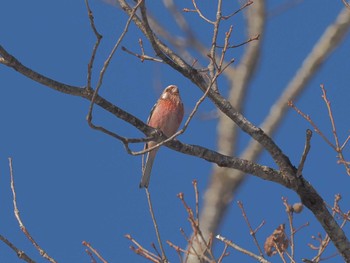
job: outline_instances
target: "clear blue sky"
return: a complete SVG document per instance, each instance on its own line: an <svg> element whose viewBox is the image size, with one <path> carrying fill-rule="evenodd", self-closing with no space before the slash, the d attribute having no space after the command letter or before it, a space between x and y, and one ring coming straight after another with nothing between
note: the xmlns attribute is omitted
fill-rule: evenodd
<svg viewBox="0 0 350 263"><path fill-rule="evenodd" d="M90 242L110 262L145 262L129 249L130 243L123 235L130 234L147 248L156 241L144 191L138 188L141 172L141 158L128 155L120 142L89 128L85 119L89 104L83 99L62 94L29 80L0 64L0 84L2 92L0 107L1 134L0 143L0 233L40 263L44 261L21 232L13 214L12 199L9 181L8 157L12 157L13 161L18 202L23 221L34 238L57 262L90 262L81 244L83 240ZM38 0L34 1L7 1L2 4L0 44L27 66L58 81L78 86L85 86L87 67L94 41L84 2L65 0L59 2ZM343 6L341 1L305 1L295 8L268 19L260 68L251 85L246 108L248 118L258 125L269 111L271 105L277 98L329 23L333 21ZM144 120L164 87L171 84L179 85L187 113L202 93L194 85L167 66L149 62L142 63L119 49L107 72L101 94L117 105ZM192 180L197 178L202 199L212 167L209 162L161 148L155 162L150 188L162 237L184 248L186 243L179 231L180 226L191 234L185 211L176 195L183 191L187 200L193 205ZM299 201L293 192L278 185L251 176L240 190L219 232L243 247L257 252L235 201L242 200L254 227L265 219L266 225L258 234L261 245L277 225L288 222L280 197L286 196L291 203ZM349 131L349 102L350 36L330 57L310 83L297 105L314 119L321 129L331 136L330 125L319 85L324 84L331 100L341 141L345 139ZM349 179L342 166L336 164L335 153L314 133L311 152L305 168L305 176L315 187L328 203L332 205L334 194L341 193L344 199L341 204L345 211L350 208ZM120 9L98 0L90 0L96 24L103 38L95 65L94 84L102 64L124 27L127 18ZM290 111L274 138L296 166L304 146L304 134L309 125L294 112ZM216 120L204 120L198 117L194 119L186 133L178 138L183 142L202 145L212 149L216 148ZM297 236L297 260L314 255L307 245L318 232L324 233L309 211L305 211L294 219L296 227L310 221L311 226L302 230ZM102 125L124 136L135 137L143 136L134 128L97 108L94 114L95 124ZM195 26L197 35L208 45L210 41L209 26L192 13L185 15L191 25ZM138 51L137 39L141 37L144 41L147 54L154 55L143 36L132 24L123 44L130 49ZM0 242L0 262L21 262L9 248ZM233 35L238 43L245 39L241 34L243 25L241 15L229 21L234 25ZM164 23L171 21L158 4L155 14ZM200 107L200 114L208 113L215 108L207 101ZM229 249L233 258L249 262L254 262L249 258ZM165 245L171 262L178 262L176 253ZM266 154L258 162L275 167ZM268 1L268 10L272 10L282 1ZM230 56L239 58L244 48L231 51ZM178 1L180 7L191 7L191 1ZM169 28L178 32L172 21ZM203 7L212 17L214 11ZM279 262L279 258L272 258L272 262ZM238 7L234 2L232 10ZM226 89L224 81L221 89Z"/></svg>

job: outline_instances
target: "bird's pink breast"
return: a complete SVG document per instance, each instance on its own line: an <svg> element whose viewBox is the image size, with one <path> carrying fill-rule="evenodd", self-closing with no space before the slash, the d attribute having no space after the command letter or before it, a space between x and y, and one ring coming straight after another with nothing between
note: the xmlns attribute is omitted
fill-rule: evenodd
<svg viewBox="0 0 350 263"><path fill-rule="evenodd" d="M183 117L183 107L181 103L175 103L172 101L167 100L159 101L159 105L155 109L149 122L149 126L160 129L168 137L172 135L176 132L180 125Z"/></svg>

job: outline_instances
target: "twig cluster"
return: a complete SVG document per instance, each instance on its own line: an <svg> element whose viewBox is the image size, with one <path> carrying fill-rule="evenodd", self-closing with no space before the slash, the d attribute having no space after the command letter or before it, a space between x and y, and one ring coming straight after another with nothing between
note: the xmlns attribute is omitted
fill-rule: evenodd
<svg viewBox="0 0 350 263"><path fill-rule="evenodd" d="M288 204L287 200L286 198L282 198L283 203L286 208L286 212L288 216L289 227L290 231L290 235L289 238L286 232L286 228L284 223L282 223L275 229L271 235L266 238L263 248L265 253L264 254L259 243L258 239L256 235L259 230L264 226L265 222L264 219L254 230L251 225L247 214L244 208L243 203L239 201L238 204L242 212L242 215L245 220L247 225L249 229L249 232L259 252L259 256L250 251L243 250L238 250L247 255L254 258L260 262L270 262L265 259L265 254L270 257L278 254L282 262L286 262L285 256L289 257L290 262L295 262L294 250L295 244L294 240L294 236L299 230L308 225L308 222L297 229L296 230L293 224L293 214L302 212L303 205L300 203L296 203L292 205ZM288 248L290 248L290 252L288 252Z"/></svg>
<svg viewBox="0 0 350 263"><path fill-rule="evenodd" d="M290 231L290 236L287 236L285 224L280 224L266 240L263 247L263 251L256 234L265 224L264 220L253 230L249 219L242 202L238 201L238 205L242 211L242 215L249 229L249 233L260 254L256 254L236 244L220 234L214 237L225 245L219 257L215 257L213 251L213 235L211 234L209 238L205 238L201 229L199 217L199 194L196 179L193 182L195 201L194 210L186 201L183 193L179 193L178 197L181 201L187 213L187 218L190 224L193 233L190 237L181 227L180 231L187 243L187 248L185 249L168 240L166 242L169 246L175 250L179 258L179 262L185 263L189 261L189 256L194 256L201 262L221 263L229 254L227 250L230 247L262 263L270 263L265 257L265 253L268 257L278 254L283 262L287 262L286 257L292 262L296 262L295 257L295 244L294 237L297 232L310 224L307 223L295 229L293 222L293 215L296 213L301 213L304 206L300 203L296 203L292 205L288 203L286 198L282 198L288 218ZM131 241L135 246L130 247L132 251L154 263L169 262L165 256L165 252L159 253L155 245L152 242L153 253L140 244L129 234L124 236ZM202 244L199 246L195 245L198 243ZM287 248L290 248L290 252L288 252Z"/></svg>
<svg viewBox="0 0 350 263"><path fill-rule="evenodd" d="M185 233L184 229L180 229L181 234L183 235L191 249L184 249L176 245L167 239L166 243L177 252L180 262L188 262L189 255L193 255L197 257L197 258L206 262L216 262L221 263L224 257L228 255L226 252L227 248L226 245L220 257L216 260L213 254L212 247L213 239L212 237L207 241L204 237L202 232L200 228L199 219L199 195L197 186L197 182L195 179L193 183L195 199L195 208L194 210L189 206L185 200L183 193L179 193L178 196L187 212L188 216L188 221L190 222L191 228L194 234L190 237ZM168 262L163 249L161 243L160 239L158 239L159 244L162 249L161 255L154 244L151 245L155 253L151 252L138 243L130 234L124 236L131 241L137 247L131 246L130 248L137 254L153 262ZM199 243L203 244L199 247L205 247L205 250L198 251L194 244L195 243ZM155 228L158 229L157 221L154 221ZM153 209L151 209L152 219L154 215ZM150 197L148 200L150 201Z"/></svg>
<svg viewBox="0 0 350 263"><path fill-rule="evenodd" d="M270 262L265 259L264 255L256 235L259 230L264 226L265 222L264 220L254 230L251 224L242 202L238 202L243 217L249 229L249 232L259 252L259 255L245 249L229 240L221 235L215 235L216 239L222 241L225 245L221 255L216 259L213 253L213 235L208 239L205 238L200 227L199 212L199 193L196 179L193 182L195 201L195 209L191 208L186 201L183 193L179 193L178 197L181 201L187 213L191 228L194 234L189 237L181 227L180 232L187 241L189 249L184 249L176 245L170 241L165 242L178 253L180 262L187 262L190 255L197 257L200 261L221 263L229 254L227 250L229 246L236 250L251 257L260 262L266 263ZM288 237L285 230L285 224L280 224L266 240L264 246L264 250L267 256L272 256L278 254L283 262L287 262L285 255L292 262L296 262L295 257L295 244L294 237L297 232L310 224L306 223L298 228L294 228L293 219L294 213L301 213L303 209L302 203L289 204L286 198L282 198L288 218L290 232L290 236ZM161 254L153 243L152 246L154 253L141 246L130 234L124 235L137 247L131 246L130 248L137 254L155 263L163 263L168 262L158 231L158 225L154 218L154 214L149 192L147 192L152 217L156 230L159 245L161 249ZM38 251L42 257L53 263L57 262L52 257L48 255L34 239L25 226L21 218L17 202L12 161L9 157L10 175L10 182L13 195L14 214L22 231ZM311 237L320 244L318 245L309 244L310 248L317 251L317 255L311 260L303 259L304 262L315 262L339 255L338 253L325 257L321 258L331 241L329 234L322 238L321 234ZM341 221L340 227L343 228L347 222L350 222L350 211L345 212L341 209L339 204L341 197L338 193L335 197L333 206L328 206L332 211L332 217L338 216ZM90 243L83 241L82 243L87 249L85 250L90 258L91 262L96 263L95 255L102 263L108 263L103 257ZM4 237L0 234L0 240L12 249L17 254L19 258L30 263L34 262L28 255L19 249ZM199 242L202 246L194 246ZM202 250L198 250L198 248L206 248ZM286 251L290 247L290 252Z"/></svg>

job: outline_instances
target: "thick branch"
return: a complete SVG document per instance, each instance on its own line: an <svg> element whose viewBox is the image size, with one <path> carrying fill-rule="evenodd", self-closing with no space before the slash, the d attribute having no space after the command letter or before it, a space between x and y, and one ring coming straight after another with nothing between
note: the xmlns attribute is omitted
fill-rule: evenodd
<svg viewBox="0 0 350 263"><path fill-rule="evenodd" d="M58 91L68 94L76 96L80 96L83 92L83 88L76 87L61 83L46 77L28 68L20 63L16 58L11 55L0 45L0 55L2 59L0 57L0 63L12 68L17 71L21 74L31 79L44 85L52 88Z"/></svg>

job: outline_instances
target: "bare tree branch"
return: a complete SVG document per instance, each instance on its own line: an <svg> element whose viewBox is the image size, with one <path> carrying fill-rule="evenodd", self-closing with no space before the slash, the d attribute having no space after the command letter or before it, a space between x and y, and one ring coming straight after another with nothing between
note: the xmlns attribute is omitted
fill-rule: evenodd
<svg viewBox="0 0 350 263"><path fill-rule="evenodd" d="M152 203L150 194L148 188L145 188L145 190L148 202L150 212L153 223L155 230L155 231L160 249L162 254L161 257L162 262L166 263L168 260L166 256L165 251L163 247L163 243L162 243L158 226L155 216L153 208L153 204Z"/></svg>
<svg viewBox="0 0 350 263"><path fill-rule="evenodd" d="M30 258L25 252L19 249L11 242L6 238L4 236L0 235L0 240L4 243L16 253L18 257L26 262L31 263L35 263L35 261Z"/></svg>
<svg viewBox="0 0 350 263"><path fill-rule="evenodd" d="M342 39L350 24L350 14L343 11L338 17L337 21L329 28L306 60L294 79L274 107L271 114L263 124L261 129L249 122L235 107L230 99L226 99L220 94L219 90L211 86L216 80L217 74L206 75L189 64L159 39L152 29L148 21L148 15L144 0L140 0L134 8L130 7L124 0L118 0L122 8L129 16L129 21L133 21L149 40L157 56L163 61L186 77L203 91L203 98L208 97L230 123L234 123L244 132L250 135L254 139L243 154L243 159L231 157L235 148L229 149L223 154L195 145L191 145L172 140L161 134L155 135L156 131L131 114L119 108L97 94L98 89L93 92L90 87L77 87L61 83L46 77L34 71L23 65L0 45L0 63L12 68L24 75L44 85L64 93L84 98L98 105L118 118L132 125L148 136L154 136L152 140L160 142L168 138L168 142L163 142L167 147L186 154L192 155L217 164L218 166L236 169L241 172L234 173L236 179L234 184L230 184L221 195L221 204L214 222L206 226L205 233L208 237L210 232L214 232L225 211L233 192L242 180L244 173L248 173L269 181L277 183L294 191L299 195L303 204L310 209L321 224L346 262L350 260L350 243L343 231L329 212L323 200L311 184L301 176L297 177L297 170L292 164L289 159L269 136L276 128L286 110L286 101L297 96L323 61ZM256 159L262 149L266 150L278 166L278 170L249 161ZM212 22L218 31L221 17L221 0L218 1L217 20ZM133 140L119 136L118 140L122 141L130 154L128 143L132 141L141 141L146 139ZM215 46L210 57L212 66L218 68L216 61L217 55ZM250 73L245 73L246 80L242 80L241 88L246 86L246 82L250 79ZM103 74L101 72L98 87L102 85ZM140 16L136 14L136 9L139 5L140 11ZM245 88L242 88L240 95L244 96ZM255 60L246 53L250 62ZM217 39L214 31L213 42ZM259 53L258 48L253 51Z"/></svg>
<svg viewBox="0 0 350 263"><path fill-rule="evenodd" d="M17 221L21 230L28 239L43 258L47 260L52 263L56 263L55 259L50 256L49 255L35 240L29 232L22 220L20 214L20 212L17 205L17 200L15 186L14 180L14 176L12 162L12 158L9 158L10 177L11 187L13 198L14 213Z"/></svg>

